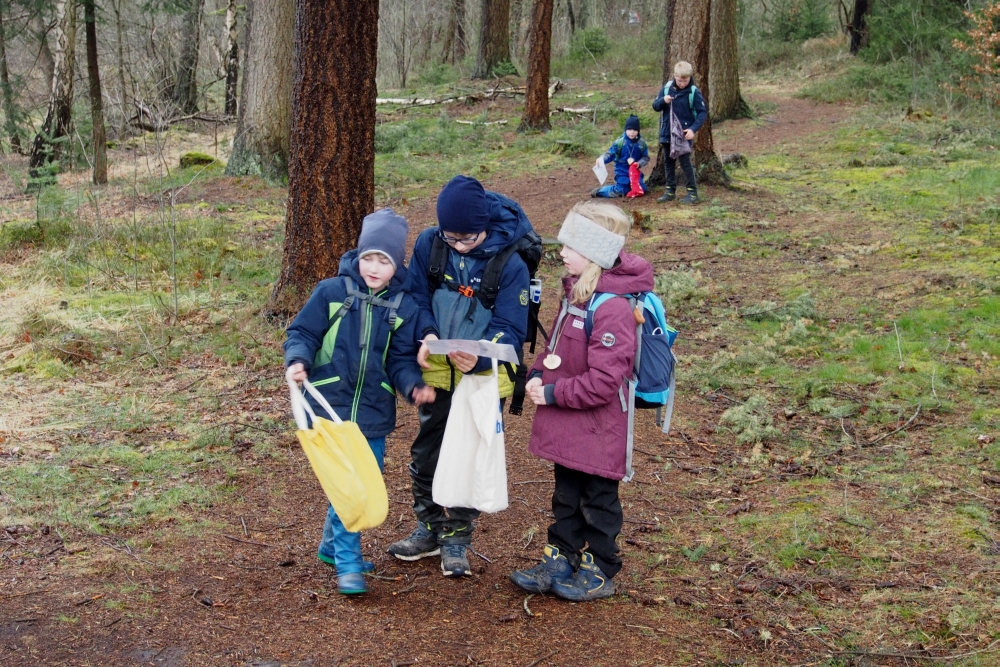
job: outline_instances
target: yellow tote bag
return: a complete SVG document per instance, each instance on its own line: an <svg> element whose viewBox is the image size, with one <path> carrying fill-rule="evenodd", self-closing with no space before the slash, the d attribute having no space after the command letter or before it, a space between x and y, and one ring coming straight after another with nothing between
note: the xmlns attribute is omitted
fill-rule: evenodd
<svg viewBox="0 0 1000 667"><path fill-rule="evenodd" d="M347 530L353 532L378 526L385 520L388 512L388 498L383 478L374 454L356 423L342 421L326 400L307 380L302 385L332 417L332 421L316 415L295 382L289 381L292 409L298 429L297 436L324 491ZM313 428L308 428L307 414L311 417Z"/></svg>

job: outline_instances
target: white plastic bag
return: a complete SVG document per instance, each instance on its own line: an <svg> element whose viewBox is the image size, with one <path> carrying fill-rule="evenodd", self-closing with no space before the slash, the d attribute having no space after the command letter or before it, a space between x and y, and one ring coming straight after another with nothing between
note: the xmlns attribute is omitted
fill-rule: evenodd
<svg viewBox="0 0 1000 667"><path fill-rule="evenodd" d="M508 507L507 479L502 415L500 409L497 360L493 358L493 372L491 376L464 375L454 393L432 486L432 496L435 503L445 507L467 507L490 513L501 511Z"/></svg>

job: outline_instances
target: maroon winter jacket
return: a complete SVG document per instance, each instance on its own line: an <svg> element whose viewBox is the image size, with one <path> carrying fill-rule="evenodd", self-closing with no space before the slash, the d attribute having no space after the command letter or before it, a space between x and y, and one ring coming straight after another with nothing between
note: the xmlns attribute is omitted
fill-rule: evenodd
<svg viewBox="0 0 1000 667"><path fill-rule="evenodd" d="M547 351L537 357L531 373L542 372L543 385L554 384L555 405L539 405L532 427L529 451L535 455L572 469L612 479L621 479L626 475L627 412L622 410L619 388L627 393L626 380L632 375L635 350L636 325L628 300L615 298L605 302L594 312L592 335L588 341L582 318L566 315L555 353L563 360L558 368L550 370L543 366ZM597 292L624 294L651 291L654 285L653 266L637 255L621 252L617 266L604 271L598 282ZM568 298L576 277L566 276L563 280L563 287Z"/></svg>

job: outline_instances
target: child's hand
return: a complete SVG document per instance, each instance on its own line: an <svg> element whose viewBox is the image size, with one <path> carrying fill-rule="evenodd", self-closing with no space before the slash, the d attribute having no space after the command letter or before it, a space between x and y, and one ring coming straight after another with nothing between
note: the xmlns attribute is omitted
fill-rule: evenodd
<svg viewBox="0 0 1000 667"><path fill-rule="evenodd" d="M684 137L685 139L690 141L694 139L696 134L689 129L684 130Z"/></svg>
<svg viewBox="0 0 1000 667"><path fill-rule="evenodd" d="M627 164L630 165L634 163L636 161L631 157L627 159Z"/></svg>
<svg viewBox="0 0 1000 667"><path fill-rule="evenodd" d="M603 160L603 156L597 158L595 162L595 166L601 167L604 163Z"/></svg>
<svg viewBox="0 0 1000 667"><path fill-rule="evenodd" d="M457 351L448 354L448 356L456 367L463 373L469 373L475 366L478 362L478 356L471 354Z"/></svg>
<svg viewBox="0 0 1000 667"><path fill-rule="evenodd" d="M529 382L526 386L526 392L536 406L546 404L544 388L540 379L537 378Z"/></svg>
<svg viewBox="0 0 1000 667"><path fill-rule="evenodd" d="M418 406L429 403L433 403L436 399L436 392L434 388L429 386L418 387L413 389L412 396L415 404Z"/></svg>
<svg viewBox="0 0 1000 667"><path fill-rule="evenodd" d="M674 99L670 96L664 96L664 98L663 98L665 103L670 104L673 100Z"/></svg>
<svg viewBox="0 0 1000 667"><path fill-rule="evenodd" d="M297 362L288 367L286 371L286 379L294 382L299 383L307 379L307 373L304 368L304 364Z"/></svg>
<svg viewBox="0 0 1000 667"><path fill-rule="evenodd" d="M433 334L428 334L421 343L421 346L418 352L417 361L421 368L428 369L430 368L428 358L430 354L429 349L426 344L426 341L438 340L437 336Z"/></svg>

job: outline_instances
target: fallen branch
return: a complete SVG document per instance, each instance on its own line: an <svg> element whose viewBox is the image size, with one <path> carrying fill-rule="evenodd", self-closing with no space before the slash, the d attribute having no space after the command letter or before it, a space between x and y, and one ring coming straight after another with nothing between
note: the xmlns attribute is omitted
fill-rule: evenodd
<svg viewBox="0 0 1000 667"><path fill-rule="evenodd" d="M561 112L565 113L586 114L593 113L594 109L591 107L581 107L577 108L569 107L558 107L550 111L550 115Z"/></svg>
<svg viewBox="0 0 1000 667"><path fill-rule="evenodd" d="M524 598L523 603L523 608L526 613L529 617L534 617L535 615L530 609L528 605L529 600L535 595L533 594L529 594Z"/></svg>
<svg viewBox="0 0 1000 667"><path fill-rule="evenodd" d="M455 122L460 124L467 125L482 125L486 126L491 125L504 125L508 124L508 120L488 121L473 121L457 119Z"/></svg>
<svg viewBox="0 0 1000 667"><path fill-rule="evenodd" d="M890 432L886 433L867 443L863 446L871 446L885 439L890 436L905 430L911 425L920 413L922 407L919 403L915 412L906 423Z"/></svg>
<svg viewBox="0 0 1000 667"><path fill-rule="evenodd" d="M526 667L535 667L543 661L557 654L560 651L557 649L535 660L527 665Z"/></svg>
<svg viewBox="0 0 1000 667"><path fill-rule="evenodd" d="M274 545L260 542L238 538L233 536L223 534L222 537L236 542L248 544L257 546L261 546L271 548L278 548Z"/></svg>
<svg viewBox="0 0 1000 667"><path fill-rule="evenodd" d="M954 660L962 659L995 651L997 647L1000 643L1000 639L994 641L985 648L958 654L942 656L924 655L926 654L886 651L835 651L834 654L841 655L899 658L905 659L924 660L936 662L946 662Z"/></svg>

